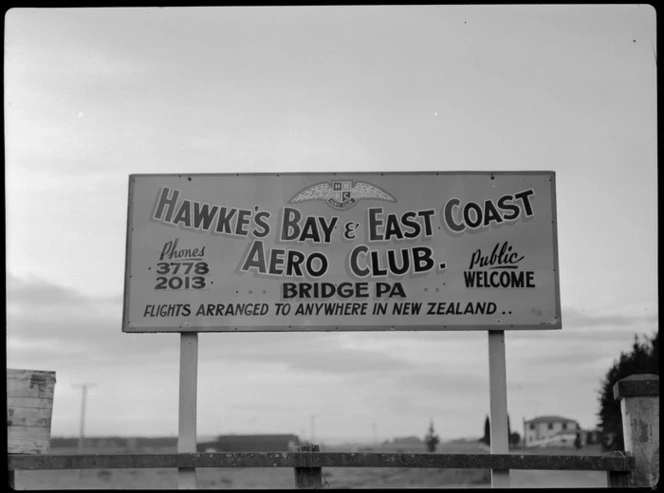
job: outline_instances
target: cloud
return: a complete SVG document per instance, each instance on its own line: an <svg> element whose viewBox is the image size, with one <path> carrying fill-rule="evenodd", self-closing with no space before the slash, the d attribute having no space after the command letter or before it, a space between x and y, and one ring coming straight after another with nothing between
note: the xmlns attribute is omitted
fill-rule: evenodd
<svg viewBox="0 0 664 493"><path fill-rule="evenodd" d="M564 323L574 327L586 327L611 326L620 327L631 326L636 322L642 321L649 322L656 322L658 317L657 313L649 312L645 308L642 313L634 313L630 314L624 313L594 313L581 310L577 308L568 307L563 310L562 316Z"/></svg>
<svg viewBox="0 0 664 493"><path fill-rule="evenodd" d="M376 350L347 347L337 334L319 333L313 334L291 333L282 333L276 334L266 333L264 334L227 334L211 335L217 339L210 344L216 349L215 353L227 359L260 362L281 362L286 364L289 369L296 371L313 371L337 374L348 374L390 372L406 369L411 366L408 361ZM226 340L220 341L220 336Z"/></svg>
<svg viewBox="0 0 664 493"><path fill-rule="evenodd" d="M488 386L487 369L479 374L462 371L444 374L435 368L431 369L419 369L398 376L396 380L400 388L428 392L440 393L452 390L468 392L474 392L482 389Z"/></svg>
<svg viewBox="0 0 664 493"><path fill-rule="evenodd" d="M26 365L34 361L42 365L55 364L68 359L71 364L81 365L87 362L121 361L128 358L149 354L158 359L161 352L177 349L175 341L161 335L139 338L132 334L123 334L121 330L122 296L100 297L89 296L71 288L34 277L23 279L7 274L7 335L8 363Z"/></svg>
<svg viewBox="0 0 664 493"><path fill-rule="evenodd" d="M18 278L9 273L7 275L7 300L9 305L32 306L38 306L69 305L83 302L87 298L73 289L32 277L24 280Z"/></svg>

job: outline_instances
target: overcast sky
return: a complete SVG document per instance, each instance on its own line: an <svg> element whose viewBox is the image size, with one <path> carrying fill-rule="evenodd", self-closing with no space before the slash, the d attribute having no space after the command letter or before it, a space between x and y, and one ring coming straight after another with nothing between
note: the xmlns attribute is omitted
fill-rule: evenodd
<svg viewBox="0 0 664 493"><path fill-rule="evenodd" d="M179 340L178 334L126 334L121 331L129 173L547 170L556 171L560 283L563 327L560 331L506 332L508 406L512 428L522 432L522 419L554 414L578 420L583 428L595 427L600 381L620 352L629 350L634 334L652 334L657 328L656 45L654 8L642 5L498 6L14 9L5 18L5 99L7 271L7 367L57 371L52 435L78 436L82 392L75 384L94 383L87 396L86 435L177 435ZM296 433L308 439L312 415L316 415L317 441L372 440L372 422L379 438L425 434L431 417L441 438L480 437L489 407L487 332L417 332L200 334L199 343L198 433Z"/></svg>

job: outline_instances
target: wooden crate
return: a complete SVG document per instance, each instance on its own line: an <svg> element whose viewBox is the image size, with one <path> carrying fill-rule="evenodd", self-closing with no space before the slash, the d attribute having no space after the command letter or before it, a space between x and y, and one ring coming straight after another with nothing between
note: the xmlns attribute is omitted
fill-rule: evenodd
<svg viewBox="0 0 664 493"><path fill-rule="evenodd" d="M51 429L51 423L55 383L56 381L55 372L47 371L7 369L7 418L8 440L8 452L19 454L45 454L49 452Z"/></svg>

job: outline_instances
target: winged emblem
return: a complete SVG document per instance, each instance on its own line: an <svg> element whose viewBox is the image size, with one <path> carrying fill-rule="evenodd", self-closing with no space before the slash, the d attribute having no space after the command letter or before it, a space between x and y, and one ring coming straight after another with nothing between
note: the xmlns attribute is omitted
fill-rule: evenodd
<svg viewBox="0 0 664 493"><path fill-rule="evenodd" d="M358 200L365 199L374 199L397 202L392 196L374 185L363 182L341 181L334 181L330 183L326 182L314 185L303 190L292 198L288 203L295 203L314 200L325 200L333 209L347 209L353 206Z"/></svg>

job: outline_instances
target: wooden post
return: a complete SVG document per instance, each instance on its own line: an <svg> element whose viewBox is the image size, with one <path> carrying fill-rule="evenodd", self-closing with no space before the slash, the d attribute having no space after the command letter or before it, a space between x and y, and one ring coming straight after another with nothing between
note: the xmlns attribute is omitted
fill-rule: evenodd
<svg viewBox="0 0 664 493"><path fill-rule="evenodd" d="M495 454L509 454L507 406L506 367L505 344L504 331L490 331L488 333L489 361L490 401L490 453ZM491 488L509 488L509 470L491 469Z"/></svg>
<svg viewBox="0 0 664 493"><path fill-rule="evenodd" d="M178 453L196 452L196 421L197 399L197 374L198 352L198 333L181 333L180 350L179 401L179 420ZM196 489L196 468L178 468L178 489Z"/></svg>
<svg viewBox="0 0 664 493"><path fill-rule="evenodd" d="M7 452L13 454L45 454L49 453L54 390L56 379L56 373L49 371L14 369L7 368L6 373L7 417ZM16 490L16 471L8 470L8 481L11 488Z"/></svg>
<svg viewBox="0 0 664 493"><path fill-rule="evenodd" d="M318 467L295 467L294 471L295 475L295 484L297 489L322 489L322 468ZM309 453L321 451L319 445L312 445L299 446L298 450L306 460L310 456Z"/></svg>
<svg viewBox="0 0 664 493"><path fill-rule="evenodd" d="M620 400L625 451L635 458L635 468L629 476L629 486L648 487L653 488L658 484L659 476L659 376L653 374L631 375L616 382L613 388L614 398Z"/></svg>
<svg viewBox="0 0 664 493"><path fill-rule="evenodd" d="M7 368L6 372L7 412L7 449L8 453L27 454L45 454L49 452L51 431L52 412L56 377L56 372Z"/></svg>

